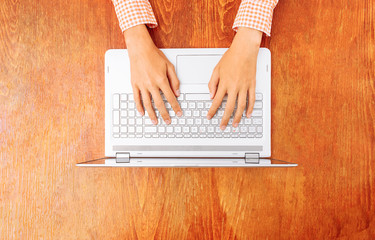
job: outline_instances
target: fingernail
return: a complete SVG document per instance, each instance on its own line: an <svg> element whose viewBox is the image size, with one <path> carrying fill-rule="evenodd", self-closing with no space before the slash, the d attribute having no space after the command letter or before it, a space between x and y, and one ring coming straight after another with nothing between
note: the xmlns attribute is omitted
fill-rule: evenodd
<svg viewBox="0 0 375 240"><path fill-rule="evenodd" d="M156 120L152 120L152 122L155 126L157 123L157 121Z"/></svg>
<svg viewBox="0 0 375 240"><path fill-rule="evenodd" d="M207 114L207 118L209 121L212 117L208 115Z"/></svg>
<svg viewBox="0 0 375 240"><path fill-rule="evenodd" d="M182 112L180 111L178 111L177 114L178 117L181 117L182 116Z"/></svg>
<svg viewBox="0 0 375 240"><path fill-rule="evenodd" d="M238 123L234 123L233 127L234 125L234 127L238 127L239 124Z"/></svg>
<svg viewBox="0 0 375 240"><path fill-rule="evenodd" d="M250 118L251 114L247 114L247 118Z"/></svg>
<svg viewBox="0 0 375 240"><path fill-rule="evenodd" d="M225 130L226 128L226 126L225 125L221 125L220 128L221 130Z"/></svg>
<svg viewBox="0 0 375 240"><path fill-rule="evenodd" d="M165 119L165 122L168 126L171 122L171 120L167 119L166 121Z"/></svg>
<svg viewBox="0 0 375 240"><path fill-rule="evenodd" d="M213 94L211 92L210 94L210 98L212 99L213 98Z"/></svg>
<svg viewBox="0 0 375 240"><path fill-rule="evenodd" d="M180 90L178 90L180 89L176 90L176 95L179 96L180 96Z"/></svg>
<svg viewBox="0 0 375 240"><path fill-rule="evenodd" d="M144 116L144 112L139 112L141 116Z"/></svg>

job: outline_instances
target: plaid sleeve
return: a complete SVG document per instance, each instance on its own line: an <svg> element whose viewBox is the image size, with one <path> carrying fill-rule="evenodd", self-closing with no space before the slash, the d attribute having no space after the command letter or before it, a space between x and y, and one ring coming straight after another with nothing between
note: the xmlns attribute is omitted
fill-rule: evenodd
<svg viewBox="0 0 375 240"><path fill-rule="evenodd" d="M233 25L233 30L237 31L238 27L247 27L251 28L256 29L265 33L270 37L273 11L277 4L279 0L242 0Z"/></svg>
<svg viewBox="0 0 375 240"><path fill-rule="evenodd" d="M152 8L148 0L112 0L119 23L121 30L123 31L134 26L143 24L147 24L148 27L153 28L157 27L157 22L154 15Z"/></svg>

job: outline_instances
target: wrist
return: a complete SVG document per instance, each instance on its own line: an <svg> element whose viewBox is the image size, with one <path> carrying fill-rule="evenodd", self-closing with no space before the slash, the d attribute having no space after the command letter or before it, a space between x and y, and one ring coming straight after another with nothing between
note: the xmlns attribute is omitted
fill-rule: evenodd
<svg viewBox="0 0 375 240"><path fill-rule="evenodd" d="M124 36L126 45L128 50L131 51L132 49L143 48L150 46L154 46L154 44L147 30L146 26L143 23L142 25L138 25L130 28L124 31Z"/></svg>
<svg viewBox="0 0 375 240"><path fill-rule="evenodd" d="M244 50L249 49L258 49L260 46L262 38L262 32L258 30L245 27L239 27L237 33L234 38L232 44L232 45L237 46Z"/></svg>

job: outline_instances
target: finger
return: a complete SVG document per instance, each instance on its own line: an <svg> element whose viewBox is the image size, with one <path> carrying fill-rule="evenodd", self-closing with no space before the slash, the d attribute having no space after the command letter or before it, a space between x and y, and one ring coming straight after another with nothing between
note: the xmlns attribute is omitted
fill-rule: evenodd
<svg viewBox="0 0 375 240"><path fill-rule="evenodd" d="M156 115L153 107L151 102L150 93L147 91L142 91L142 93L141 94L144 106L145 107L148 114L153 124L156 125L158 123Z"/></svg>
<svg viewBox="0 0 375 240"><path fill-rule="evenodd" d="M224 113L224 114L221 121L220 128L224 131L232 114L235 107L237 97L237 93L235 92L231 92L233 93L229 93L228 96L226 107Z"/></svg>
<svg viewBox="0 0 375 240"><path fill-rule="evenodd" d="M180 91L179 89L180 83L177 77L173 64L171 64L171 65L167 67L167 74L169 81L171 87L176 97L180 96Z"/></svg>
<svg viewBox="0 0 375 240"><path fill-rule="evenodd" d="M159 111L163 119L166 124L170 124L171 122L169 114L167 110L166 109L164 102L161 97L160 92L158 89L154 89L151 93L154 100L155 106Z"/></svg>
<svg viewBox="0 0 375 240"><path fill-rule="evenodd" d="M168 102L170 103L172 108L178 117L181 117L182 115L182 111L178 102L172 90L169 85L164 85L166 86L162 86L161 89Z"/></svg>
<svg viewBox="0 0 375 240"><path fill-rule="evenodd" d="M144 114L144 109L142 103L139 89L137 87L133 87L133 92L134 100L136 104L136 107L139 113L143 116Z"/></svg>
<svg viewBox="0 0 375 240"><path fill-rule="evenodd" d="M211 106L209 110L207 115L207 119L211 119L215 114L217 110L221 105L223 99L226 93L226 90L223 88L221 88L219 87Z"/></svg>
<svg viewBox="0 0 375 240"><path fill-rule="evenodd" d="M250 90L249 88L248 95L248 102L246 114L247 118L250 118L251 117L251 113L252 113L255 101L255 88L251 88Z"/></svg>
<svg viewBox="0 0 375 240"><path fill-rule="evenodd" d="M208 86L210 94L211 99L213 99L215 96L217 88L217 86L219 82L219 72L215 66L215 68L211 76L211 78L208 84Z"/></svg>
<svg viewBox="0 0 375 240"><path fill-rule="evenodd" d="M247 95L247 91L241 91L238 95L237 104L237 108L233 121L233 125L234 127L238 127L240 121L246 107Z"/></svg>

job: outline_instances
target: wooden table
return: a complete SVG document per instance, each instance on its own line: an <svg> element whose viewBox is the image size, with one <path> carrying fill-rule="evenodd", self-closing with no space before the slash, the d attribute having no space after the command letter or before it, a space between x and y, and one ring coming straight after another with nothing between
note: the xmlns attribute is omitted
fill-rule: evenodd
<svg viewBox="0 0 375 240"><path fill-rule="evenodd" d="M375 4L370 0L344 1L314 1L281 0L274 13L272 37L264 40L263 45L269 47L272 53L272 157L299 163L299 167L290 169L124 169L96 169L75 167L76 162L104 155L104 54L107 49L125 47L111 1L89 0L74 1L26 0L0 0L0 239L252 239L374 239L375 234L375 126L375 83L374 71L375 51L374 28ZM160 26L151 32L158 47L229 47L234 34L231 28L240 1L191 0L152 0L152 4Z"/></svg>

